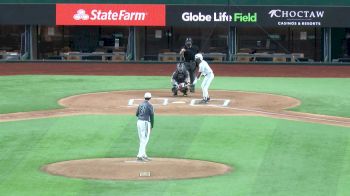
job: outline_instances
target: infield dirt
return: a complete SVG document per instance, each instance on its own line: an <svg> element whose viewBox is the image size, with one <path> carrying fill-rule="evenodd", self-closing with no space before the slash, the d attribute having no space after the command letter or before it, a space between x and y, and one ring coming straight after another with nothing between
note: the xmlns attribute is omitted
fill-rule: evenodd
<svg viewBox="0 0 350 196"><path fill-rule="evenodd" d="M211 97L211 101L207 104L196 104L201 98L201 92L199 91L188 96L178 96L174 97L169 90L151 90L153 96L151 102L154 104L157 115L230 115L261 116L284 119L309 122L341 126L350 127L350 120L349 118L288 111L287 109L295 107L301 104L299 100L290 97L272 94L248 92L230 91L223 91L217 90L210 91ZM59 100L59 104L63 106L63 109L5 114L0 114L0 122L21 120L62 116L92 114L134 114L137 106L143 99L144 90L140 91L118 91L84 94L69 97Z"/></svg>

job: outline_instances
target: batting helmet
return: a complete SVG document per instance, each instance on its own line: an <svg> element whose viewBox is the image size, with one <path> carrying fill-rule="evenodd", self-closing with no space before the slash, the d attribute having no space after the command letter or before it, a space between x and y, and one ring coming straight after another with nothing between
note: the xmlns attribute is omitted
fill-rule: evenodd
<svg viewBox="0 0 350 196"><path fill-rule="evenodd" d="M201 53L197 53L195 56L195 60L199 59L202 60L203 60L203 55Z"/></svg>

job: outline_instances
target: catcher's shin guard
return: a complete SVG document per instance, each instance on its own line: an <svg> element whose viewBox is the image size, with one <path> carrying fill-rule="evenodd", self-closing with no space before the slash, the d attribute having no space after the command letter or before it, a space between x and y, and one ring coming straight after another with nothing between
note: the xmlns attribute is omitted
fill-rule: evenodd
<svg viewBox="0 0 350 196"><path fill-rule="evenodd" d="M182 92L184 96L187 96L188 88L186 85L185 87L181 89L181 93Z"/></svg>
<svg viewBox="0 0 350 196"><path fill-rule="evenodd" d="M173 88L171 89L174 96L178 95L177 94L177 90L178 91L176 87L177 86L173 86Z"/></svg>

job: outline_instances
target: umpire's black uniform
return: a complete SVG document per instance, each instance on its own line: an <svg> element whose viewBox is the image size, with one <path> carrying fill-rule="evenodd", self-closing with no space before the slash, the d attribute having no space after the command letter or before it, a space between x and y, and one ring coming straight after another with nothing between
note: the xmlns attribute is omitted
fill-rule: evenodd
<svg viewBox="0 0 350 196"><path fill-rule="evenodd" d="M195 75L196 66L195 57L195 53L196 55L199 51L198 47L193 45L192 44L192 40L191 38L187 38L185 44L185 46L181 49L185 49L184 50L183 54L186 68L188 70L190 77L191 88L190 89L191 92L194 92L195 86L193 83L193 80L194 82L196 76Z"/></svg>

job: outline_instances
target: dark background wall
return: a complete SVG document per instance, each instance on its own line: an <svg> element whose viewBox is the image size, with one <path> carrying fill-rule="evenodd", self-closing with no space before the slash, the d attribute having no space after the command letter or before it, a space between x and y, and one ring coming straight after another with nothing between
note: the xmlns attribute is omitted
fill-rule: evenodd
<svg viewBox="0 0 350 196"><path fill-rule="evenodd" d="M229 4L234 5L313 5L320 6L324 5L333 6L350 6L350 1L348 0L289 0L283 0L285 1L277 0L214 0L216 1L210 0L190 0L192 1L184 0L166 0L168 1L160 0L0 0L0 3L105 3L103 4L112 3L134 4L138 3L159 4L220 4L225 5Z"/></svg>

